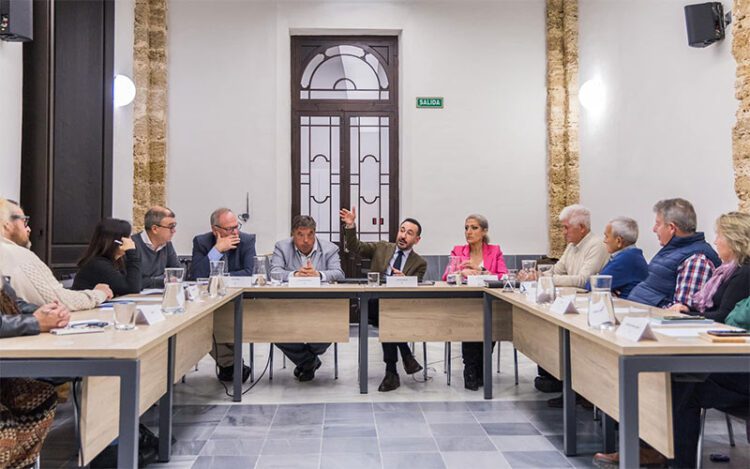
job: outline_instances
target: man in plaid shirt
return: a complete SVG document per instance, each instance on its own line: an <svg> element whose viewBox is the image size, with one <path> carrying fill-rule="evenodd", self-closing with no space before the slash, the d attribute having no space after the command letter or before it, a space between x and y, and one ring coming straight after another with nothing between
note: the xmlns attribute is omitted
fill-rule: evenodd
<svg viewBox="0 0 750 469"><path fill-rule="evenodd" d="M721 262L716 253L706 241L702 232L696 232L697 221L695 211L691 203L683 199L678 198L659 201L654 207L655 219L653 230L656 234L662 248L654 257L649 265L649 276L634 288L628 299L653 306L668 307L676 303L691 306L693 296L711 276L714 270Z"/></svg>

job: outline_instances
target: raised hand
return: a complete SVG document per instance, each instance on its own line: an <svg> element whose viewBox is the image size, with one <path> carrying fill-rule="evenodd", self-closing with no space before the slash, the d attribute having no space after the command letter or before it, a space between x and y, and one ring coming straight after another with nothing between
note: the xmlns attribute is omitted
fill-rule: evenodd
<svg viewBox="0 0 750 469"><path fill-rule="evenodd" d="M133 241L130 237L125 237L121 238L121 248L123 252L131 250L136 249L135 243Z"/></svg>
<svg viewBox="0 0 750 469"><path fill-rule="evenodd" d="M405 275L401 270L394 268L392 268L392 275L395 276L405 276Z"/></svg>
<svg viewBox="0 0 750 469"><path fill-rule="evenodd" d="M350 211L344 208L341 209L339 213L341 221L345 223L346 227L352 227L355 225L356 217L356 208L352 206L352 210Z"/></svg>

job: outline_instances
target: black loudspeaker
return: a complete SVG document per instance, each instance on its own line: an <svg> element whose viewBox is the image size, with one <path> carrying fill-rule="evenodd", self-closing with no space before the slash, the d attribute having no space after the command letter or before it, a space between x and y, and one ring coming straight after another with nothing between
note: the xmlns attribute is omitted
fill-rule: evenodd
<svg viewBox="0 0 750 469"><path fill-rule="evenodd" d="M32 41L33 37L32 12L33 11L32 0L0 0L0 40L16 42L25 42Z"/></svg>
<svg viewBox="0 0 750 469"><path fill-rule="evenodd" d="M722 3L716 2L709 2L709 3L689 5L684 6L688 38L688 42L691 47L705 47L725 38L725 22Z"/></svg>

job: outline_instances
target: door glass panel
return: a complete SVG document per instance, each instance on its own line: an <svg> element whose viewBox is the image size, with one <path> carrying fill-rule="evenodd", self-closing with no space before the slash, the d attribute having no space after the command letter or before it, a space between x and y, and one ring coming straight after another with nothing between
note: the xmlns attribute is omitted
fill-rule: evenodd
<svg viewBox="0 0 750 469"><path fill-rule="evenodd" d="M388 240L388 229L390 225L389 214L389 181L386 162L388 157L388 123L380 118L370 116L350 117L350 155L351 173L350 196L353 205L357 207L358 213L358 225L361 239L369 241Z"/></svg>
<svg viewBox="0 0 750 469"><path fill-rule="evenodd" d="M374 54L367 53L361 48L349 45L341 45L328 48L324 54L316 54L308 63L303 71L301 81L300 99L367 100L389 100L389 84L386 70L383 65Z"/></svg>
<svg viewBox="0 0 750 469"><path fill-rule="evenodd" d="M337 216L340 204L340 116L302 116L300 120L300 202L301 214L313 216L317 223L317 233L321 238L333 241L339 241L339 224Z"/></svg>

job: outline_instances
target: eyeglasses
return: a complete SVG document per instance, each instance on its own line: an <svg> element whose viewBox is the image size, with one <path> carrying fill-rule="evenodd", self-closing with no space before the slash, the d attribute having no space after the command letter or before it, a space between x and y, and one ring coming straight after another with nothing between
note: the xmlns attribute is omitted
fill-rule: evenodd
<svg viewBox="0 0 750 469"><path fill-rule="evenodd" d="M226 232L232 232L236 230L238 231L241 229L242 225L243 224L239 223L235 226L229 227L223 227L219 225L213 225L213 226Z"/></svg>
<svg viewBox="0 0 750 469"><path fill-rule="evenodd" d="M161 228L167 229L171 231L175 231L177 226L177 224L176 223L165 226L161 225L154 225Z"/></svg>
<svg viewBox="0 0 750 469"><path fill-rule="evenodd" d="M11 214L11 219L14 220L23 220L24 226L28 228L30 217L31 216L12 215Z"/></svg>

